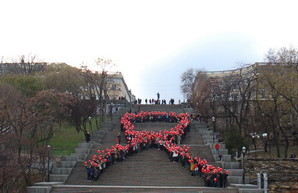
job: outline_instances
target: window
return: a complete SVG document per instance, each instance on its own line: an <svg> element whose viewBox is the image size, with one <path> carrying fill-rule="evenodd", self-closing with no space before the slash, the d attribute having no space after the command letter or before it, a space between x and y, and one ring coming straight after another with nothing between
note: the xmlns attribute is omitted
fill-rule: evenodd
<svg viewBox="0 0 298 193"><path fill-rule="evenodd" d="M111 89L112 91L116 91L116 84L113 84Z"/></svg>

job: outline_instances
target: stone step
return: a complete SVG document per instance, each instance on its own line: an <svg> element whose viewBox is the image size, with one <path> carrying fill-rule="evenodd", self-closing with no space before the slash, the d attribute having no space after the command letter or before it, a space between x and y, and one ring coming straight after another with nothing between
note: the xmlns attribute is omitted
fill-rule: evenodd
<svg viewBox="0 0 298 193"><path fill-rule="evenodd" d="M217 151L215 148L213 149L211 149L213 155L218 155L218 153L219 151L219 154L226 155L228 155L228 149L223 149L221 148Z"/></svg>
<svg viewBox="0 0 298 193"><path fill-rule="evenodd" d="M223 168L222 163L223 162L208 162L209 164L214 166L215 167L219 167Z"/></svg>
<svg viewBox="0 0 298 193"><path fill-rule="evenodd" d="M114 126L114 122L110 121L105 122L103 123L102 128L112 128Z"/></svg>
<svg viewBox="0 0 298 193"><path fill-rule="evenodd" d="M59 185L63 185L63 183L61 182L38 182L33 185L34 186L50 186Z"/></svg>
<svg viewBox="0 0 298 193"><path fill-rule="evenodd" d="M232 176L242 176L243 174L243 169L226 169L231 172L230 173L229 175Z"/></svg>
<svg viewBox="0 0 298 193"><path fill-rule="evenodd" d="M76 163L76 161L59 161L61 162L57 162L57 167L66 168L73 168L73 167Z"/></svg>
<svg viewBox="0 0 298 193"><path fill-rule="evenodd" d="M168 193L172 192L179 193L195 193L193 192L202 193L238 193L238 190L235 188L214 188L208 187L186 186L99 186L101 185L93 186L86 185L72 186L65 186L61 185L63 186L57 186L53 187L51 193L59 193L63 192L64 193L83 192L107 192L111 193L126 192L155 193Z"/></svg>
<svg viewBox="0 0 298 193"><path fill-rule="evenodd" d="M92 137L91 136L91 141L94 142L98 143L102 143L102 138Z"/></svg>
<svg viewBox="0 0 298 193"><path fill-rule="evenodd" d="M228 178L228 183L231 184L231 183L235 184L239 184L243 183L243 177L241 176L233 176L229 175ZM249 177L246 176L245 179L245 184L249 184Z"/></svg>
<svg viewBox="0 0 298 193"><path fill-rule="evenodd" d="M192 123L198 125L202 127L206 127L207 124L204 122L203 121L199 121L193 120Z"/></svg>
<svg viewBox="0 0 298 193"><path fill-rule="evenodd" d="M214 155L215 162L216 161L221 161L227 162L231 162L231 155L223 155L221 159L221 160L220 159L218 155Z"/></svg>
<svg viewBox="0 0 298 193"><path fill-rule="evenodd" d="M65 174L50 174L50 181L55 182L63 182L64 183L67 179L69 175Z"/></svg>
<svg viewBox="0 0 298 193"><path fill-rule="evenodd" d="M128 157L128 159L122 162L118 162L108 168L105 172L100 175L99 181L95 182L86 182L86 170L83 165L84 164L78 162L76 166L72 172L69 179L67 180L66 184L77 184L78 182L86 184L121 185L154 185L158 184L163 185L190 185L203 186L203 180L197 176L194 177L190 175L189 171L183 168L181 164L177 162L173 163L169 161L166 152L153 149L144 150L137 154Z"/></svg>
<svg viewBox="0 0 298 193"><path fill-rule="evenodd" d="M99 139L103 139L106 135L106 132L104 131L100 131L102 132L95 132L92 134L91 135L91 141L95 141Z"/></svg>
<svg viewBox="0 0 298 193"><path fill-rule="evenodd" d="M102 129L94 131L92 135L104 136L106 132L104 129Z"/></svg>
<svg viewBox="0 0 298 193"><path fill-rule="evenodd" d="M209 146L204 145L206 146L196 146L190 147L190 152L191 152L193 156L197 156L201 158L201 159L205 159L209 162L215 162L214 158L209 147Z"/></svg>
<svg viewBox="0 0 298 193"><path fill-rule="evenodd" d="M253 189L244 188L240 188L238 189L239 193L262 193L265 191L262 189L257 189L251 188Z"/></svg>
<svg viewBox="0 0 298 193"><path fill-rule="evenodd" d="M50 193L50 192L52 188L52 186L30 186L28 187L27 188L27 193Z"/></svg>
<svg viewBox="0 0 298 193"><path fill-rule="evenodd" d="M208 145L213 144L218 142L218 139L213 139L215 140L211 139L212 140L208 139L204 139L204 144L210 144Z"/></svg>
<svg viewBox="0 0 298 193"><path fill-rule="evenodd" d="M78 158L77 154L71 154L70 156L66 156L61 158L62 161L77 161L78 159Z"/></svg>
<svg viewBox="0 0 298 193"><path fill-rule="evenodd" d="M223 167L226 169L239 169L240 167L240 162L223 162Z"/></svg>
<svg viewBox="0 0 298 193"><path fill-rule="evenodd" d="M71 168L62 168L54 167L51 171L52 174L70 174L71 170L73 169Z"/></svg>
<svg viewBox="0 0 298 193"><path fill-rule="evenodd" d="M83 154L81 153L85 154L89 154L90 150L90 148L75 148L75 152L78 153Z"/></svg>
<svg viewBox="0 0 298 193"><path fill-rule="evenodd" d="M233 187L238 188L253 189L257 189L260 188L256 185L250 184L235 184L231 183L230 186Z"/></svg>
<svg viewBox="0 0 298 193"><path fill-rule="evenodd" d="M209 144L211 149L215 149L215 146L217 143L213 143ZM225 144L223 143L218 143L220 145L220 149L225 149Z"/></svg>
<svg viewBox="0 0 298 193"><path fill-rule="evenodd" d="M86 160L86 159L88 155L89 154L83 153L76 153L77 157L77 161L79 161ZM89 152L90 152L90 151L89 150Z"/></svg>
<svg viewBox="0 0 298 193"><path fill-rule="evenodd" d="M77 147L80 148L92 148L93 143L92 145L92 143L82 142L80 143L79 143Z"/></svg>
<svg viewBox="0 0 298 193"><path fill-rule="evenodd" d="M199 130L199 131L201 135L204 135L209 136L207 135L212 136L213 136L213 131L211 130Z"/></svg>
<svg viewBox="0 0 298 193"><path fill-rule="evenodd" d="M202 135L202 138L205 140L212 140L213 142L213 137L215 141L216 137L214 135L214 137L211 135Z"/></svg>

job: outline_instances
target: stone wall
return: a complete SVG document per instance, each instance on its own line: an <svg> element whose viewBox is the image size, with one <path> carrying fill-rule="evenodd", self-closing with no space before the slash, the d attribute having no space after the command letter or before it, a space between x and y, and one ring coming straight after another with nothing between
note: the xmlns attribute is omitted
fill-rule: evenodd
<svg viewBox="0 0 298 193"><path fill-rule="evenodd" d="M279 192L284 193L297 193L298 191L298 159L286 160L277 159L273 160L264 159L264 160L258 159L260 160L249 160L245 161L246 175L250 176L251 183L253 184L257 184L257 177L256 173L262 172L263 173L267 173L268 175L269 192L275 193Z"/></svg>

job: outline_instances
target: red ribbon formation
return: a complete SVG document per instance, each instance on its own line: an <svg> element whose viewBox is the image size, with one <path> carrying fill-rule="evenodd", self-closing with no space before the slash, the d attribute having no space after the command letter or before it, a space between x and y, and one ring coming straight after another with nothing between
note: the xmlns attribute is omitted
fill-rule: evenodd
<svg viewBox="0 0 298 193"><path fill-rule="evenodd" d="M176 112L163 112L155 111L153 112L141 112L137 114L129 113L124 114L120 121L123 127L127 142L125 146L118 144L104 150L97 150L98 155L93 155L92 159L87 162L83 162L85 166L90 166L99 167L100 164L107 162L106 156L110 156L112 152L116 152L120 151L127 152L134 146L141 143L148 144L150 140L155 141L158 143L163 144L163 147L169 152L174 152L181 156L185 156L188 160L188 162L192 162L196 161L198 165L202 165L201 173L210 173L215 174L223 171L222 167L215 167L209 164L206 159L202 159L199 157L193 157L189 146L185 145L179 146L175 143L175 137L173 136L183 135L186 127L190 124L190 115L187 113L176 115ZM165 118L166 117L170 120L175 120L179 123L177 125L169 130L161 130L157 132L153 131L148 131L144 130L140 131L136 131L134 124L137 120L142 122L142 120L152 120L152 118L156 118L160 119L161 117ZM229 170L224 173L228 174Z"/></svg>

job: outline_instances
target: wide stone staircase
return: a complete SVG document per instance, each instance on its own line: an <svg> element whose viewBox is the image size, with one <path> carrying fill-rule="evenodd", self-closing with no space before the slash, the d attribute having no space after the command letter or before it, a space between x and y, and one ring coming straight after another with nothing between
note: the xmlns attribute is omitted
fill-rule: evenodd
<svg viewBox="0 0 298 193"><path fill-rule="evenodd" d="M116 138L120 130L120 117L129 110L136 111L161 111L183 113L187 112L193 114L192 109L184 107L180 105L135 105L135 107L130 109L126 108L122 108L119 112L113 115L113 121L108 121L104 123L101 129L93 132L90 143L81 142L75 150L75 153L62 159L53 169L50 178L50 182L42 182L28 188L28 193L36 193L79 192L202 192L225 192L229 193L240 192L251 192L245 185L246 191L242 186L240 181L242 175L239 162L232 162L231 157L228 153L223 144L221 144L221 153L224 154L223 161L219 161L217 157L213 141L210 143L210 131L203 122L192 121L191 126L191 130L187 133L186 137L181 143L181 145L188 145L193 156L198 156L207 160L211 165L223 167L231 172L228 180L231 185L227 188L216 188L204 187L204 183L202 178L198 176L191 176L189 172L179 163L174 163L170 162L165 151L160 151L155 148L144 150L139 153L128 156L125 161L118 162L111 166L102 173L98 181L88 181L86 170L83 164L84 161L90 159L99 150L109 148L116 143ZM136 130L159 130L170 129L176 125L172 123L154 123L148 122L146 123L140 123L136 124ZM252 192L261 192L254 186L249 186L249 188L255 190ZM126 144L122 133L122 145Z"/></svg>
<svg viewBox="0 0 298 193"><path fill-rule="evenodd" d="M230 186L230 187L234 187L238 188L239 192L244 192L242 193L249 192L253 192L257 193L259 192L263 192L264 191L260 189L259 190L257 185L255 185L249 184L249 177L245 176L244 183L243 182L243 169L241 169L241 163L238 161L234 161L232 160L232 156L228 153L228 149L225 148L225 144L222 142L218 142L217 135L217 133L212 133L214 132L212 127L210 128L206 123L198 122L193 122L192 125L198 125L195 127L199 128L199 133L202 138L205 145L209 146L215 162L214 165L219 165L223 168L229 171L230 173L228 177L228 182ZM218 152L215 148L216 143L217 144L221 145L219 150ZM221 153L222 157L220 160L219 154Z"/></svg>

